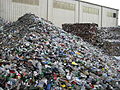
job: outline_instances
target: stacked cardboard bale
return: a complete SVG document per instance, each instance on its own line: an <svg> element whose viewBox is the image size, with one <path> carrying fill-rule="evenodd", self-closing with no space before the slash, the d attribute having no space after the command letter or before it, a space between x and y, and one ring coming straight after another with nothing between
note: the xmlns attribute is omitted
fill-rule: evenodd
<svg viewBox="0 0 120 90"><path fill-rule="evenodd" d="M99 46L103 46L102 47L106 53L110 54L108 55L116 56L120 56L120 27L111 27L107 28L102 28L97 30L97 39L99 43Z"/></svg>
<svg viewBox="0 0 120 90"><path fill-rule="evenodd" d="M104 47L106 52L110 55L115 56L120 56L120 41L118 42L119 41L110 40L106 40L104 43Z"/></svg>
<svg viewBox="0 0 120 90"><path fill-rule="evenodd" d="M98 28L98 25L94 23L78 23L74 24L64 24L62 25L63 29L64 30L75 35L82 37L82 39L102 49L103 49L103 51L109 55L116 56L120 56L120 27L114 27L104 28L106 27L102 28Z"/></svg>
<svg viewBox="0 0 120 90"><path fill-rule="evenodd" d="M82 39L93 44L97 43L96 42L96 33L98 25L94 23L77 23L73 24L63 24L62 26L63 30L64 30L69 33L71 33L78 36L82 37Z"/></svg>

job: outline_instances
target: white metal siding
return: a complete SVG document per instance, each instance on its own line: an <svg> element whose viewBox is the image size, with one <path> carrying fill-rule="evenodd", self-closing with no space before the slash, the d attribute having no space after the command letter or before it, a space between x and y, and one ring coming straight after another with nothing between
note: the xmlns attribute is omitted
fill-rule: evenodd
<svg viewBox="0 0 120 90"><path fill-rule="evenodd" d="M49 7L48 14L48 19L54 23L56 25L61 27L62 24L67 23L71 23L78 22L78 2L77 1L67 0L49 0L49 4L48 9ZM58 6L60 3L63 3L63 5L60 5L60 8L59 6L55 7L54 8L54 3L57 2L58 2ZM75 7L73 10L72 8L71 10L70 5L74 5Z"/></svg>
<svg viewBox="0 0 120 90"><path fill-rule="evenodd" d="M118 10L112 9L105 7L101 7L101 6L89 3L80 1L80 2L72 0L4 0L0 0L0 17L4 18L4 19L12 21L16 21L18 18L26 13L32 13L40 17L47 19L51 21L56 25L61 27L62 24L67 23L74 23L78 22L83 23L96 23L100 26L99 27L103 26L104 27L116 26L118 25ZM85 7L90 8L90 10L97 9L95 10L99 10L99 14L91 13L92 12L87 13L86 11L83 11L84 6ZM116 18L108 17L107 12L114 13L116 13L117 15L117 17ZM53 4L57 1L57 6L55 3L55 5ZM75 6L75 8L72 7ZM109 16L111 16L110 14ZM60 4L61 3L63 4ZM71 6L72 5L74 6Z"/></svg>
<svg viewBox="0 0 120 90"><path fill-rule="evenodd" d="M108 16L108 13L113 13L111 14L116 13L117 15L117 10L115 10L103 7L102 21L102 27L112 27L117 26L117 18L118 16L115 18Z"/></svg>
<svg viewBox="0 0 120 90"><path fill-rule="evenodd" d="M79 22L82 23L97 23L100 27L101 25L101 7L99 6L94 5L82 2L80 2L80 7L79 14L80 12L79 17ZM88 12L86 12L88 11L84 12L84 7L88 8L89 11ZM98 11L98 13L94 13L94 11ZM90 11L91 9L93 11ZM90 9L90 10L89 10L89 9Z"/></svg>
<svg viewBox="0 0 120 90"><path fill-rule="evenodd" d="M35 5L35 4L34 2L32 6L32 3L29 2L28 5L26 1L26 3L22 2L23 3L15 2L11 1L13 0L0 0L0 7L1 5L0 9L1 7L0 12L0 16L6 19L7 20L14 21L18 19L18 17L19 17L25 14L26 13L31 13L35 14L40 17L47 18L47 0L39 0L39 4ZM16 0L19 1L21 0Z"/></svg>

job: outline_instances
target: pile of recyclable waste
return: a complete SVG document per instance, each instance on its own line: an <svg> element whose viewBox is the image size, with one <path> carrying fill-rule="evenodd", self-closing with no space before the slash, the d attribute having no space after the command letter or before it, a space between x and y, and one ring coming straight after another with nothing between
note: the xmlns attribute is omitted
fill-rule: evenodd
<svg viewBox="0 0 120 90"><path fill-rule="evenodd" d="M101 28L97 30L97 36L104 40L107 39L120 39L120 27L110 27L106 28Z"/></svg>
<svg viewBox="0 0 120 90"><path fill-rule="evenodd" d="M4 25L5 20L4 19L0 17L0 27Z"/></svg>
<svg viewBox="0 0 120 90"><path fill-rule="evenodd" d="M11 22L6 20L0 17L0 33L3 29L3 26L6 25L11 25L13 23Z"/></svg>
<svg viewBox="0 0 120 90"><path fill-rule="evenodd" d="M20 17L17 21L12 23L11 25L7 25L3 27L3 29L0 33L0 90L120 90L120 61L118 61L113 58L106 55L102 54L102 52L94 47L88 43L83 41L80 37L70 34L59 28L55 26L50 22L38 17L33 14L25 14L24 16Z"/></svg>
<svg viewBox="0 0 120 90"><path fill-rule="evenodd" d="M69 33L71 33L80 37L85 41L86 41L94 45L95 43L96 45L96 37L97 33L98 25L94 23L77 23L73 24L64 24L62 25L62 29Z"/></svg>
<svg viewBox="0 0 120 90"><path fill-rule="evenodd" d="M85 41L92 44L93 45L97 47L98 47L103 50L103 52L111 56L120 56L120 27L106 27L98 28L98 25L94 23L76 23L74 24L63 24L62 27L64 31L65 29L65 31L74 35L76 35L80 37Z"/></svg>
<svg viewBox="0 0 120 90"><path fill-rule="evenodd" d="M110 55L116 56L120 56L120 27L110 27L108 28L102 28L97 30L97 38L96 36L97 43L96 43L98 47L100 47L104 49L104 51Z"/></svg>
<svg viewBox="0 0 120 90"><path fill-rule="evenodd" d="M9 23L9 24L12 23L0 17L0 27L5 25Z"/></svg>

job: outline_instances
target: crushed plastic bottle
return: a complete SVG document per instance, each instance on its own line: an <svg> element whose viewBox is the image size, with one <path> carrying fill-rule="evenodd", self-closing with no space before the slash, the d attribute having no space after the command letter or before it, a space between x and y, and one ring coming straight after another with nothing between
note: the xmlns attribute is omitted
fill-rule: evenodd
<svg viewBox="0 0 120 90"><path fill-rule="evenodd" d="M98 49L94 47L88 43L83 41L81 38L74 35L70 34L59 28L55 26L50 22L40 18L32 14L25 14L25 15L21 17L15 22L10 25L4 26L3 29L4 29L0 34L2 33L2 37L0 37L2 44L0 44L0 87L1 89L16 90L28 90L32 89L51 90L57 89L62 90L66 89L67 90L73 90L77 89L79 90L94 89L92 90L99 89L103 89L101 90L110 89L119 90L120 88L120 77L119 79L120 74L119 70L120 70L119 61L115 60L115 59L104 54Z"/></svg>

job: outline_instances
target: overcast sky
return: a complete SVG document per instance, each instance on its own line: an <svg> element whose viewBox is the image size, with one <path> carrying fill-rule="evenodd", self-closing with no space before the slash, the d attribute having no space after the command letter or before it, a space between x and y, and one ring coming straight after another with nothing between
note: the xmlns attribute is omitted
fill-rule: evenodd
<svg viewBox="0 0 120 90"><path fill-rule="evenodd" d="M97 4L110 7L113 8L119 9L120 10L120 0L82 0L85 1ZM120 24L120 11L119 12L119 26Z"/></svg>

